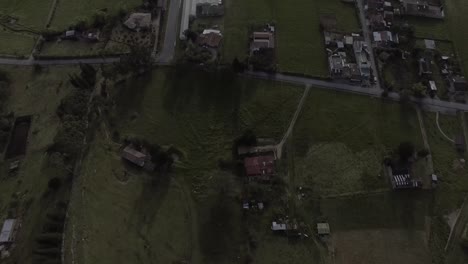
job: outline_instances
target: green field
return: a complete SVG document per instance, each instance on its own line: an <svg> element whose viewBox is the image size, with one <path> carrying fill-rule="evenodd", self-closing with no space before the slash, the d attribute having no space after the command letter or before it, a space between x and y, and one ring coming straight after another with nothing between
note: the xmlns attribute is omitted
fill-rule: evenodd
<svg viewBox="0 0 468 264"><path fill-rule="evenodd" d="M258 137L280 139L289 123L303 90L303 88L268 82L240 79L228 73L208 73L186 68L169 69L159 68L150 77L131 80L117 87L118 109L114 126L122 137L128 135L139 136L151 142L162 145L173 145L184 153L171 175L159 179L157 185L152 185L151 175L147 175L123 165L119 157L118 144L112 143L103 129L98 134L84 163L83 174L73 195L71 208L72 216L71 225L67 230L67 248L74 248L66 253L68 264L72 258L75 262L97 263L113 263L118 262L137 263L172 263L185 260L194 263L231 263L248 253L242 251L245 246L245 225L242 221L240 205L236 199L240 194L241 186L238 179L229 171L221 171L217 165L220 160L231 161L233 140L247 129L253 129ZM266 235L258 235L269 240L261 246L275 248L283 242L273 240L285 238L272 237L268 229L270 217L268 216L264 225L258 228ZM129 180L122 181L120 176L124 170L129 172ZM81 238L87 238L85 244L79 242ZM266 252L258 250L259 258ZM296 248L290 248L289 252L296 252Z"/></svg>
<svg viewBox="0 0 468 264"><path fill-rule="evenodd" d="M396 103L384 102L378 99L320 90L314 90L309 96L294 132L294 140L298 161L299 174L296 178L297 183L312 188L316 195L326 195L367 190L374 190L388 187L387 179L382 176L382 165L383 158L397 148L400 143L404 141L413 142L417 148L421 148L422 142L416 114L412 108L406 108Z"/></svg>
<svg viewBox="0 0 468 264"><path fill-rule="evenodd" d="M435 207L435 211L441 214L449 214L461 205L464 195L468 189L468 180L463 176L467 174L467 169L458 168L456 161L463 157L456 152L454 144L446 139L440 132L436 124L436 116L432 113L425 113L425 123L433 157L435 172L441 178L441 182L438 187L436 193L437 197ZM444 133L451 138L462 134L461 121L458 116L440 115L439 119L439 123Z"/></svg>
<svg viewBox="0 0 468 264"><path fill-rule="evenodd" d="M18 19L17 24L20 25L35 29L40 30L44 29L45 25L53 0L43 0L39 1L31 0L2 0L0 3L0 14L8 15L14 18Z"/></svg>
<svg viewBox="0 0 468 264"><path fill-rule="evenodd" d="M41 55L50 56L73 56L94 55L98 55L103 51L103 46L101 43L95 44L97 43L91 43L79 41L63 41L61 42L45 42L41 49Z"/></svg>
<svg viewBox="0 0 468 264"><path fill-rule="evenodd" d="M115 15L118 11L123 10L128 10L142 4L142 0L115 0L111 1L97 0L59 0L56 11L53 19L52 20L51 27L57 29L65 29L81 20L86 20L90 18L98 11L103 11L111 15Z"/></svg>
<svg viewBox="0 0 468 264"><path fill-rule="evenodd" d="M446 6L447 20L449 27L450 36L452 41L454 41L460 61L461 61L465 71L465 76L468 76L468 51L466 48L468 45L468 31L466 30L466 26L468 22L468 16L465 15L468 11L468 2L461 0L450 0L445 2Z"/></svg>
<svg viewBox="0 0 468 264"><path fill-rule="evenodd" d="M0 44L0 54L5 55L28 56L31 52L35 43L35 38L31 36L13 33L5 32L0 32L0 39L2 40Z"/></svg>
<svg viewBox="0 0 468 264"><path fill-rule="evenodd" d="M63 171L51 168L47 164L47 157L44 153L52 143L60 121L56 115L56 109L61 100L70 90L67 80L68 73L74 72L74 68L66 67L56 67L52 70L44 67L41 74L35 74L32 67L2 67L10 76L13 81L11 85L11 95L7 104L7 111L12 111L17 116L32 115L33 119L28 140L27 153L21 160L19 172L16 176L7 176L7 168L10 162L2 160L0 167L0 216L2 220L6 218L9 210L15 204L13 208L21 216L22 224L17 237L16 249L12 251L12 256L1 263L14 263L32 263L32 252L35 246L35 238L41 231L42 222L48 208L52 206L53 196L45 195L49 178L65 174Z"/></svg>
<svg viewBox="0 0 468 264"><path fill-rule="evenodd" d="M224 23L223 61L230 63L236 57L242 59L246 57L248 53L249 38L248 34L250 26L261 25L271 22L276 23L276 53L280 71L292 72L318 76L328 76L326 54L320 29L320 14L334 14L338 21L338 28L344 31L353 32L359 31L358 19L353 4L345 4L337 0L326 1L322 0L295 0L291 1L267 0L252 1L246 0L228 0L226 6L226 12Z"/></svg>

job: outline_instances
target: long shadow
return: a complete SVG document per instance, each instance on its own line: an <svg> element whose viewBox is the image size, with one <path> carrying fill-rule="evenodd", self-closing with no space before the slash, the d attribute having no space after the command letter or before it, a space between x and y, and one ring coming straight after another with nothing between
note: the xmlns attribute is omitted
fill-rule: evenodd
<svg viewBox="0 0 468 264"><path fill-rule="evenodd" d="M196 109L203 113L212 112L225 116L231 117L230 122L237 126L238 116L243 95L243 90L251 87L253 83L239 78L229 69L215 70L210 72L198 68L192 65L183 64L176 66L176 68L168 73L168 81L164 97L164 106L167 111L174 114L187 112Z"/></svg>

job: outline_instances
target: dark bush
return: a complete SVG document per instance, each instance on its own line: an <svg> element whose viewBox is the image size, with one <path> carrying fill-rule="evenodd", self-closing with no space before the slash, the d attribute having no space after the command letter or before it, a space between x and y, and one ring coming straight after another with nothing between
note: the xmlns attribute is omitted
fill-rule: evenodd
<svg viewBox="0 0 468 264"><path fill-rule="evenodd" d="M62 183L61 179L57 177L54 177L50 179L48 183L48 188L51 190L56 191L60 188Z"/></svg>

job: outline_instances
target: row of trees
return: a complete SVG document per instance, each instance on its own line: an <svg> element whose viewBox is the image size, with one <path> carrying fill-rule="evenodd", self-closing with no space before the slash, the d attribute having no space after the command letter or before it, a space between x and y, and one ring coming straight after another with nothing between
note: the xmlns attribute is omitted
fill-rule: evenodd
<svg viewBox="0 0 468 264"><path fill-rule="evenodd" d="M74 74L70 75L70 82L75 88L71 94L64 98L58 108L57 113L61 120L61 125L54 139L54 143L50 150L54 152L58 152L68 157L74 158L81 148L86 131L88 106L90 100L91 94L96 82L96 71L92 66L84 64L79 66L81 70L80 74Z"/></svg>

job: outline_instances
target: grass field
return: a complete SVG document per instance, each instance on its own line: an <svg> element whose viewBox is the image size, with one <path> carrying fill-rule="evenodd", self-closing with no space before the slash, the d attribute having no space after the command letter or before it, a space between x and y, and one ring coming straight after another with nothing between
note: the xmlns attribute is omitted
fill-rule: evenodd
<svg viewBox="0 0 468 264"><path fill-rule="evenodd" d="M29 55L31 52L35 43L35 38L31 36L18 34L14 33L4 32L0 32L0 39L2 40L0 44L0 54L8 55L25 56Z"/></svg>
<svg viewBox="0 0 468 264"><path fill-rule="evenodd" d="M420 149L422 144L416 113L412 108L407 109L398 104L386 102L376 99L321 90L313 90L309 96L294 132L294 141L298 158L299 172L296 182L304 186L312 188L317 195L329 195L341 193L378 189L387 186L387 179L382 177L381 166L384 157L396 149L402 141L411 141Z"/></svg>
<svg viewBox="0 0 468 264"><path fill-rule="evenodd" d="M236 57L242 59L246 57L248 53L249 38L248 34L249 26L254 25L262 25L269 22L275 22L277 26L276 41L277 47L276 52L280 71L302 73L319 76L328 76L326 56L320 25L320 14L334 14L338 21L338 26L341 30L351 32L359 31L358 19L353 4L348 5L336 0L327 1L323 0L294 0L289 2L276 0L271 1L265 0L254 1L244 0L228 0L226 8L226 13L224 21L224 36L223 60L229 64Z"/></svg>
<svg viewBox="0 0 468 264"><path fill-rule="evenodd" d="M115 15L119 10L126 10L131 9L137 6L142 4L142 0L126 0L128 1L120 0L105 1L103 0L81 0L77 1L73 0L59 0L55 15L52 21L51 27L57 29L65 29L72 25L80 20L85 20L92 17L96 11L104 11L111 15Z"/></svg>
<svg viewBox="0 0 468 264"><path fill-rule="evenodd" d="M101 53L103 49L103 45L101 43L95 44L97 43L92 43L77 41L64 41L60 42L45 42L42 47L41 51L41 55L50 56L66 56L97 55Z"/></svg>
<svg viewBox="0 0 468 264"><path fill-rule="evenodd" d="M17 23L24 26L38 30L41 30L45 28L45 25L53 0L43 0L39 1L31 0L4 0L0 2L0 14L8 15L18 19Z"/></svg>
<svg viewBox="0 0 468 264"><path fill-rule="evenodd" d="M2 67L2 70L7 71L13 81L11 87L11 95L7 105L7 110L14 112L15 116L32 115L32 123L29 134L26 155L22 158L18 176L7 176L8 161L0 161L0 209L1 219L7 218L8 208L17 203L15 208L22 217L23 222L18 234L16 248L13 252L13 256L1 262L8 263L13 260L17 263L31 263L36 235L41 232L41 224L47 210L51 205L48 197L44 195L49 178L65 173L59 170L48 168L45 152L55 136L59 121L56 115L56 109L60 101L70 90L67 80L68 73L74 72L74 68L66 67L56 67L52 70L44 67L41 74L34 73L32 67Z"/></svg>
<svg viewBox="0 0 468 264"><path fill-rule="evenodd" d="M468 22L468 17L465 15L468 11L468 2L463 0L451 0L445 1L447 16L448 14L447 21L449 26L448 29L450 33L451 39L454 41L460 61L461 61L465 71L465 76L468 76L468 50L465 48L468 44L468 31L466 30L466 26Z"/></svg>
<svg viewBox="0 0 468 264"><path fill-rule="evenodd" d="M120 160L117 146L106 138L104 132L99 134L84 163L83 176L79 181L77 191L72 200L73 219L67 231L68 238L76 236L75 242L85 237L87 243L76 242L73 253L75 262L98 263L112 263L124 261L128 263L173 263L184 260L193 263L233 263L244 257L245 239L240 204L236 199L241 191L240 181L229 172L218 169L218 160L231 160L233 140L247 129L253 129L258 136L279 140L287 127L302 93L302 88L274 83L240 79L229 74L204 73L193 69L167 69L161 68L156 70L149 79L131 80L120 87L117 103L119 110L117 115L116 126L122 137L126 135L138 136L161 145L173 145L184 153L171 175L161 179L156 186L152 186L150 176L123 166ZM128 181L123 182L118 179L125 169L131 173ZM283 242L270 240L272 249ZM261 227L267 233L269 224ZM69 250L66 258L70 260L72 254ZM296 252L296 248L289 248L290 252ZM259 257L266 253L259 250ZM263 246L271 247L266 241Z"/></svg>
<svg viewBox="0 0 468 264"><path fill-rule="evenodd" d="M401 193L390 192L382 194L358 197L323 200L321 208L324 215L329 221L332 232L332 239L335 252L335 263L343 264L348 263L376 263L389 264L394 263L415 264L431 263L431 258L427 243L428 237L426 230L427 218L429 214L430 194L425 192L411 192Z"/></svg>
<svg viewBox="0 0 468 264"><path fill-rule="evenodd" d="M456 152L454 144L446 139L440 132L436 124L436 116L432 113L425 113L425 123L433 157L435 171L441 180L436 192L436 198L435 211L441 214L448 214L457 209L461 204L465 194L468 190L468 181L465 176L468 169L457 168L456 161L463 157ZM439 119L439 123L444 133L450 137L454 137L463 133L461 127L460 119L456 116L440 115Z"/></svg>

